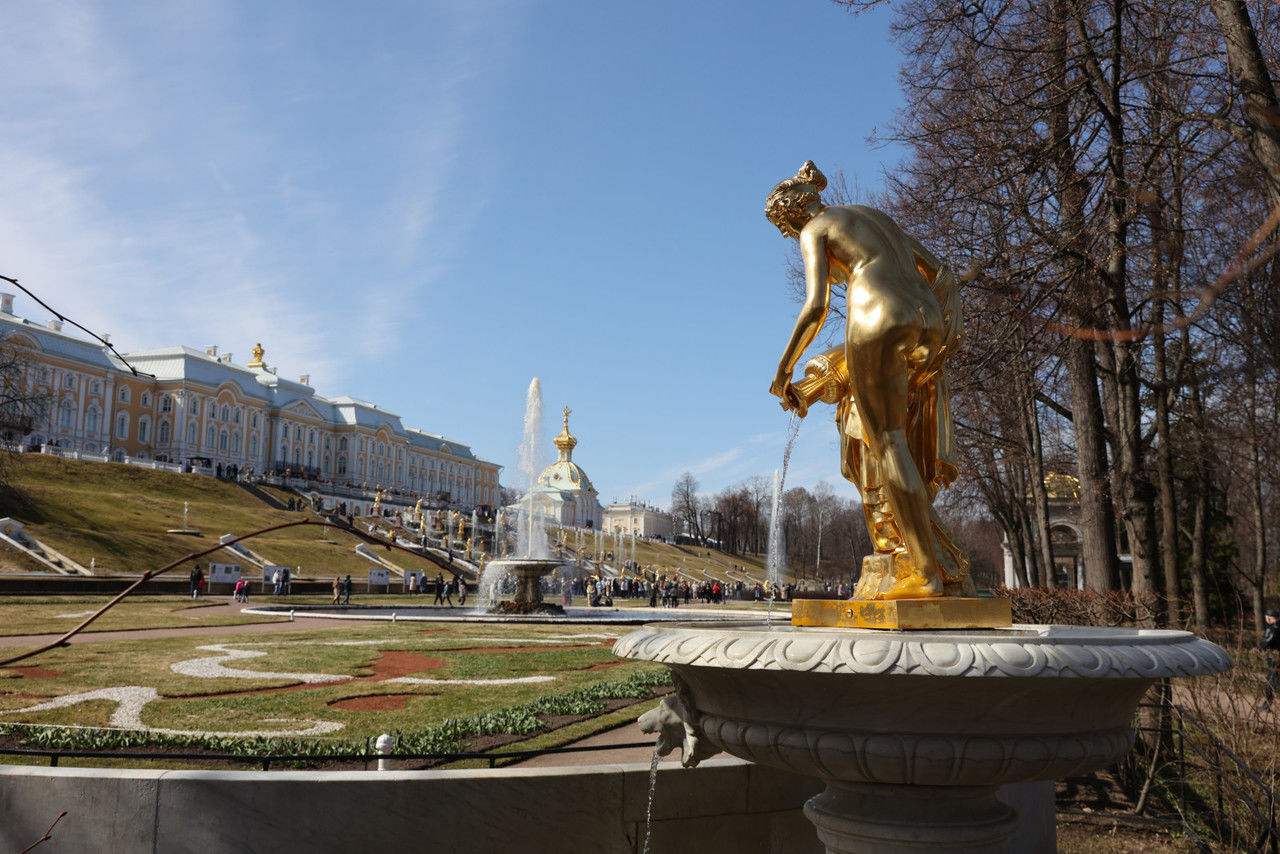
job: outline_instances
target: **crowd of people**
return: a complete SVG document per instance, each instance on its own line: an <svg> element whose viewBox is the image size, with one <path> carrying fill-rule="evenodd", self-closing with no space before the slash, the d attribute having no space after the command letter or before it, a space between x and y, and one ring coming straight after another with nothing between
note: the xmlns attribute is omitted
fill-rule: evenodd
<svg viewBox="0 0 1280 854"><path fill-rule="evenodd" d="M442 572L437 572L435 580L429 580L425 574L417 573L409 573L405 589L406 593L412 595L424 595L429 592L434 592L433 605L443 605L454 606L453 597L457 596L459 606L465 606L469 591L466 578L455 573L451 579L445 579Z"/></svg>

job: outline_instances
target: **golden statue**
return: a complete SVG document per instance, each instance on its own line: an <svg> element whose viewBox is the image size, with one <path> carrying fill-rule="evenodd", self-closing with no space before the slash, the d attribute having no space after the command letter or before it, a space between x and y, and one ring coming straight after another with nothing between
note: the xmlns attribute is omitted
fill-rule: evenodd
<svg viewBox="0 0 1280 854"><path fill-rule="evenodd" d="M247 367L266 367L262 359L265 351L259 341L252 349L252 354L253 358L247 365Z"/></svg>
<svg viewBox="0 0 1280 854"><path fill-rule="evenodd" d="M866 558L854 598L888 600L976 594L968 575L968 562L931 507L937 492L955 479L954 434L942 364L958 347L962 335L957 281L949 267L906 233L884 213L865 206L826 206L820 198L826 177L809 160L794 177L780 182L767 197L766 216L786 236L799 238L806 279L806 297L769 391L802 418L816 400L836 405L843 476L858 487L876 555ZM795 365L823 326L830 304L832 283L846 285L846 332L844 344L808 361L802 381L791 382Z"/></svg>

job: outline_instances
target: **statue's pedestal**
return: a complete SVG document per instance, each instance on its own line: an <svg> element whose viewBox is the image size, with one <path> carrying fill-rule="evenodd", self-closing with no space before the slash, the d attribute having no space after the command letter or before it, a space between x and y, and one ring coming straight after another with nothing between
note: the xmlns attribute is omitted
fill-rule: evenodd
<svg viewBox="0 0 1280 854"><path fill-rule="evenodd" d="M1011 603L1006 599L936 597L927 599L910 599L881 601L797 599L792 602L792 624L796 626L915 630L944 629L1008 628L1012 626Z"/></svg>
<svg viewBox="0 0 1280 854"><path fill-rule="evenodd" d="M935 851L950 854L979 854L1005 850L1018 822L1014 810L996 798L996 787L924 786L878 784L829 784L825 792L807 801L804 811L828 852L840 854Z"/></svg>
<svg viewBox="0 0 1280 854"><path fill-rule="evenodd" d="M1218 673L1232 666L1224 650L1187 632L1140 629L1018 625L1008 629L905 632L765 625L742 622L709 626L686 623L648 625L619 639L613 650L622 657L668 664L677 690L654 715L667 745L681 744L688 765L718 748L741 758L822 778L828 790L810 801L805 810L828 852L870 854L890 852L1006 852L1017 816L994 796L1002 783L1048 780L1086 773L1118 759L1133 745L1133 712L1148 687L1160 678Z"/></svg>

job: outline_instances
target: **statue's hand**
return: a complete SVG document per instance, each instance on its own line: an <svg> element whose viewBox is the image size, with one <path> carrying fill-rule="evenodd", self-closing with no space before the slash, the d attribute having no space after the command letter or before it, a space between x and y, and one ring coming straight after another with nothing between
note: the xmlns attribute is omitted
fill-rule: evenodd
<svg viewBox="0 0 1280 854"><path fill-rule="evenodd" d="M790 385L790 373L779 370L770 386L770 393L785 400L785 391L787 386Z"/></svg>
<svg viewBox="0 0 1280 854"><path fill-rule="evenodd" d="M802 418L807 415L807 404L790 379L789 375L780 371L774 380L770 388L770 392L781 399L783 410L794 411Z"/></svg>

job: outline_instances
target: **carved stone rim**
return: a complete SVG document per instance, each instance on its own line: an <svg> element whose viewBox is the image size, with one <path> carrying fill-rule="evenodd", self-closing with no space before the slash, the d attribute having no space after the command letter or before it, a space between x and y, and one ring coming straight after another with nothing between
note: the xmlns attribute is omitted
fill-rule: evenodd
<svg viewBox="0 0 1280 854"><path fill-rule="evenodd" d="M731 669L843 674L968 677L1040 677L1150 679L1219 673L1233 666L1229 655L1217 645L1184 631L1134 628L1022 625L1004 630L889 631L793 627L789 625L766 627L758 620L707 624L684 623L646 625L617 640L612 651L619 657L677 665Z"/></svg>

